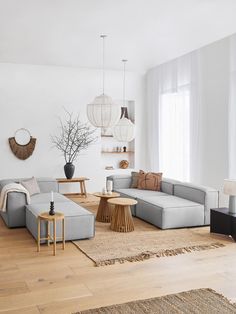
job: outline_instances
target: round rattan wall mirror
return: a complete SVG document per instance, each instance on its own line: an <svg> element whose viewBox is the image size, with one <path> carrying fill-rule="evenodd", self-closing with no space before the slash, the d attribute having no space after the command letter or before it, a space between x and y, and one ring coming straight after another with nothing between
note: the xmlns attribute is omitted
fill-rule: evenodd
<svg viewBox="0 0 236 314"><path fill-rule="evenodd" d="M21 128L15 131L14 137L9 138L9 144L12 151L14 155L18 158L22 160L29 158L32 154L35 148L36 142L36 138L33 138L28 130L24 128Z"/></svg>

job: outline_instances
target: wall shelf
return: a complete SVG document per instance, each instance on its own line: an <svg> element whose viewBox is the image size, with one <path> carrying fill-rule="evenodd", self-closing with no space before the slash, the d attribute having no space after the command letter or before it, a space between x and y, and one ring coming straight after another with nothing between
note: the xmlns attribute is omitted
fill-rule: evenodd
<svg viewBox="0 0 236 314"><path fill-rule="evenodd" d="M125 142L119 141L114 137L112 136L112 132L111 128L101 129L101 167L107 172L106 175L114 174L119 173L126 173L124 169L120 168L120 163L125 160L129 163L128 166L129 168L126 169L127 173L130 173L130 169L133 169L135 166L135 139L129 142L123 141ZM114 100L116 104L117 104L121 107L127 107L128 109L129 118L135 123L135 104L134 100L127 100L125 103L121 100ZM126 152L123 151L124 147L126 147ZM104 169L107 167L111 167L111 169Z"/></svg>

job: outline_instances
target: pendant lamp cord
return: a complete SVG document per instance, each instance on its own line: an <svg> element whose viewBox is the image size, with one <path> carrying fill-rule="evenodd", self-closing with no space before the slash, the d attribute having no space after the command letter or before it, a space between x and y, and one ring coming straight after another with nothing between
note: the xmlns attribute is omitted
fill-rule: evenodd
<svg viewBox="0 0 236 314"><path fill-rule="evenodd" d="M126 94L125 96L126 91L125 86L126 88L126 64L127 60L125 59L122 60L123 64L123 107L126 107L126 102L125 104L126 98L125 100ZM124 112L123 115L124 117Z"/></svg>
<svg viewBox="0 0 236 314"><path fill-rule="evenodd" d="M104 35L99 36L103 39L103 49L102 60L102 64L103 80L103 94L104 96L105 86L105 38L108 36Z"/></svg>

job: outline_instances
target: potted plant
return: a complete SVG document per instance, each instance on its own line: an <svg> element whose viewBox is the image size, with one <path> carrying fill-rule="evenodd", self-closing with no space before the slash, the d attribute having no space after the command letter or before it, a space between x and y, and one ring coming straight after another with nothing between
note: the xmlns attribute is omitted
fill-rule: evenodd
<svg viewBox="0 0 236 314"><path fill-rule="evenodd" d="M88 124L80 121L79 114L74 118L72 113L66 111L66 118L63 122L60 118L60 135L55 135L51 137L53 143L57 149L61 151L64 157L66 163L64 169L65 175L67 179L71 179L74 175L75 167L73 163L78 157L82 150L87 149L92 143L96 141L97 137L94 134L96 130L91 128Z"/></svg>

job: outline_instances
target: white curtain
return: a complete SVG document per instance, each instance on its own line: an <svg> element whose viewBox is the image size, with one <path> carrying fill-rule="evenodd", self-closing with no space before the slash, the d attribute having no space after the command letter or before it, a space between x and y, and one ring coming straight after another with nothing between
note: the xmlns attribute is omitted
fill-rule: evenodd
<svg viewBox="0 0 236 314"><path fill-rule="evenodd" d="M190 121L189 90L187 89L177 93L166 93L161 96L159 115L159 152L160 168L166 177L187 181L189 180L190 172L190 166L189 162L190 154L190 137L189 139Z"/></svg>
<svg viewBox="0 0 236 314"><path fill-rule="evenodd" d="M150 70L147 74L147 108L148 158L148 168L152 171L162 171L165 177L175 178L181 180L199 182L200 178L200 159L199 138L200 134L199 121L200 117L199 80L199 53L196 51Z"/></svg>
<svg viewBox="0 0 236 314"><path fill-rule="evenodd" d="M236 179L236 121L236 67L236 35L232 35L230 39L230 89L229 104L228 113L229 111L228 120L228 145L229 151L228 153L229 157L229 178L233 178Z"/></svg>

